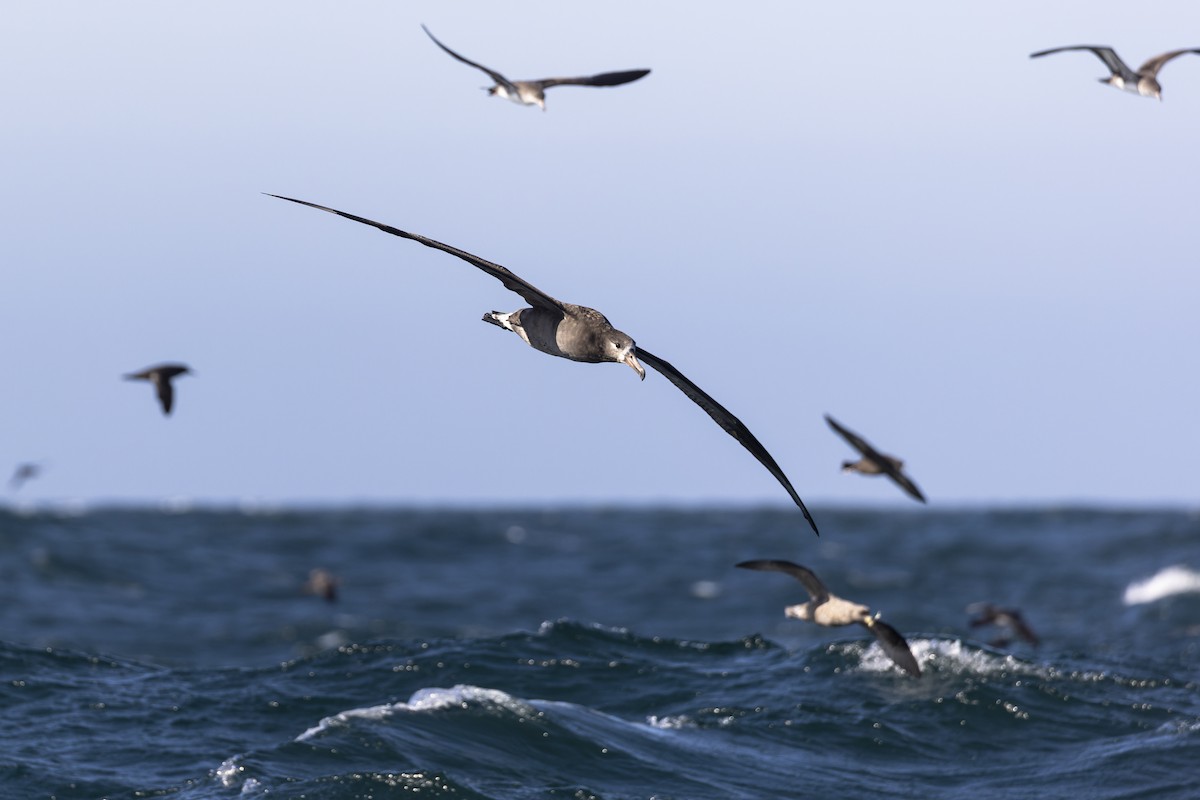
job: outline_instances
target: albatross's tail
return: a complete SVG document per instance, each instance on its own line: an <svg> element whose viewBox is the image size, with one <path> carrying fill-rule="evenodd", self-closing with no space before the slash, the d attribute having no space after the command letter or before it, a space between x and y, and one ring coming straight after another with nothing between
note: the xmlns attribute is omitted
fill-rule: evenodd
<svg viewBox="0 0 1200 800"><path fill-rule="evenodd" d="M509 322L510 313L496 311L492 311L483 315L482 320L489 323L497 326L509 331L515 331Z"/></svg>

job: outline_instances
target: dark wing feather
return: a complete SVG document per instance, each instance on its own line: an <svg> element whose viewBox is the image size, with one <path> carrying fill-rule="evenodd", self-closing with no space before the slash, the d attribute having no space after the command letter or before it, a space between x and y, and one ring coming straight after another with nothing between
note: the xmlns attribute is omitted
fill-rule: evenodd
<svg viewBox="0 0 1200 800"><path fill-rule="evenodd" d="M548 78L530 82L538 85L543 89L559 85L577 85L602 87L622 85L639 79L650 73L649 69L634 70L602 73L590 76L563 78Z"/></svg>
<svg viewBox="0 0 1200 800"><path fill-rule="evenodd" d="M436 45L452 57L461 62L476 68L486 73L498 84L506 85L512 95L517 93L512 83L501 74L487 67L472 61L464 57L452 50L436 39L430 31L422 23L422 28Z"/></svg>
<svg viewBox="0 0 1200 800"><path fill-rule="evenodd" d="M1030 644L1035 646L1040 643L1040 639L1026 622L1020 612L1015 611L1011 611L1010 616L1013 627L1018 636Z"/></svg>
<svg viewBox="0 0 1200 800"><path fill-rule="evenodd" d="M920 502L925 503L927 502L920 490L912 480L898 468L893 465L891 469L885 469L886 473L893 480L909 495Z"/></svg>
<svg viewBox="0 0 1200 800"><path fill-rule="evenodd" d="M173 389L170 378L160 374L153 375L151 379L155 386L158 399L163 410L164 415L170 415L173 403Z"/></svg>
<svg viewBox="0 0 1200 800"><path fill-rule="evenodd" d="M1137 76L1120 58L1111 47L1105 46L1082 45L1078 46L1068 46L1049 49L1033 53L1029 56L1033 58L1064 51L1085 50L1092 52L1103 61L1113 74L1120 75L1125 81L1136 81Z"/></svg>
<svg viewBox="0 0 1200 800"><path fill-rule="evenodd" d="M1151 77L1156 76L1159 70L1169 61L1178 56L1189 53L1200 53L1200 49L1181 49L1164 53L1154 57L1148 60L1139 67L1137 74Z"/></svg>
<svg viewBox="0 0 1200 800"><path fill-rule="evenodd" d="M896 460L881 453L860 436L842 426L827 413L824 417L828 425L861 454L879 467L883 473L887 475L911 496L921 502L927 502L914 482L903 473Z"/></svg>
<svg viewBox="0 0 1200 800"><path fill-rule="evenodd" d="M760 462L776 478L803 513L815 533L820 534L810 513L784 473L766 449L740 420L687 378L669 363L637 346L636 351L639 359L662 374L702 409L723 429L732 436Z"/></svg>
<svg viewBox="0 0 1200 800"><path fill-rule="evenodd" d="M451 254L469 263L497 279L508 289L519 295L532 305L552 310L569 313L564 304L533 286L504 267L454 247L420 235L404 231L391 226L341 211L302 200L266 193L270 196L307 206L341 216L376 228L390 234L415 241L428 247Z"/></svg>
<svg viewBox="0 0 1200 800"><path fill-rule="evenodd" d="M805 567L786 560L766 559L761 559L741 562L735 566L739 568L763 571L773 571L786 573L802 583L813 600L819 603L828 600L829 592L823 583L813 572Z"/></svg>
<svg viewBox="0 0 1200 800"><path fill-rule="evenodd" d="M901 634L889 625L878 619L873 619L863 623L874 635L887 655L901 668L908 673L916 677L921 677L921 670L906 641Z"/></svg>
<svg viewBox="0 0 1200 800"><path fill-rule="evenodd" d="M828 425L861 454L882 467L888 464L887 459L862 438L853 432L845 428L829 415L825 413L824 418Z"/></svg>

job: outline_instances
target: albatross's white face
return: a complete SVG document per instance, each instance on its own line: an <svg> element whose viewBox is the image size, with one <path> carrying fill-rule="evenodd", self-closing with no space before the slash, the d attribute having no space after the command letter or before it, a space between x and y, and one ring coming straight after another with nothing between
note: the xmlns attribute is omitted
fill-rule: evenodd
<svg viewBox="0 0 1200 800"><path fill-rule="evenodd" d="M812 620L812 613L811 602L800 604L785 607L785 616L791 618L803 620Z"/></svg>
<svg viewBox="0 0 1200 800"><path fill-rule="evenodd" d="M619 338L609 340L607 345L610 350L611 360L628 365L638 373L640 379L644 380L645 370L636 357L634 342L629 337L622 334Z"/></svg>

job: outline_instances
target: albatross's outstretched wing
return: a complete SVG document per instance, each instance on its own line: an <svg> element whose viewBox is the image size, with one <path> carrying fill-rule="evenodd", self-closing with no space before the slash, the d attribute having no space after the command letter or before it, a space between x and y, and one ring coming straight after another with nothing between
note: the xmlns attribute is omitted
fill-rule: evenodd
<svg viewBox="0 0 1200 800"><path fill-rule="evenodd" d="M639 79L650 73L649 69L634 70L602 73L590 76L566 78L550 78L533 81L543 89L560 85L575 85L605 87L625 84Z"/></svg>
<svg viewBox="0 0 1200 800"><path fill-rule="evenodd" d="M815 533L819 534L815 521L788 479L771 455L740 420L681 373L670 363L650 353L639 346L636 350L639 359L662 374L708 414L719 426L732 436L746 449L777 479L800 509Z"/></svg>
<svg viewBox="0 0 1200 800"><path fill-rule="evenodd" d="M1200 49L1182 49L1163 53L1148 60L1139 67L1138 74L1154 77L1163 66L1169 61L1181 55L1189 53L1200 53Z"/></svg>
<svg viewBox="0 0 1200 800"><path fill-rule="evenodd" d="M1032 53L1029 57L1034 58L1065 51L1082 50L1090 51L1100 58L1114 75L1118 75L1127 83L1136 83L1138 77L1123 61L1110 46L1080 45L1059 47Z"/></svg>
<svg viewBox="0 0 1200 800"><path fill-rule="evenodd" d="M915 677L921 677L921 670L906 641L901 634L888 624L876 618L870 618L862 623L875 635L882 648L892 661L904 670Z"/></svg>
<svg viewBox="0 0 1200 800"><path fill-rule="evenodd" d="M829 415L825 413L824 418L829 426L842 437L863 456L876 464L887 475L911 496L924 504L926 499L912 480L905 475L895 459L879 452L864 439L841 425Z"/></svg>
<svg viewBox="0 0 1200 800"><path fill-rule="evenodd" d="M841 425L828 414L824 414L824 418L828 425L856 450L861 454L882 467L887 463L887 458L873 447L864 439Z"/></svg>
<svg viewBox="0 0 1200 800"><path fill-rule="evenodd" d="M829 597L828 590L821 580L810 570L805 567L786 560L764 559L739 562L735 567L763 571L772 571L781 572L789 575L801 582L813 600L818 603L825 602Z"/></svg>
<svg viewBox="0 0 1200 800"><path fill-rule="evenodd" d="M538 289L504 267L454 247L418 234L407 232L386 224L374 221L345 212L297 199L266 193L270 196L307 206L341 216L376 228L390 234L415 241L428 247L451 254L473 265L497 279L507 288L520 296L532 305L566 313L567 310L561 302Z"/></svg>
<svg viewBox="0 0 1200 800"><path fill-rule="evenodd" d="M886 471L886 474L890 477L909 495L920 502L927 503L926 499L913 481L903 472L892 464L892 469Z"/></svg>
<svg viewBox="0 0 1200 800"><path fill-rule="evenodd" d="M461 62L476 68L488 74L497 84L504 85L511 95L516 95L517 91L512 82L496 71L464 57L452 50L436 39L426 26L422 24L422 28L436 45L452 57Z"/></svg>

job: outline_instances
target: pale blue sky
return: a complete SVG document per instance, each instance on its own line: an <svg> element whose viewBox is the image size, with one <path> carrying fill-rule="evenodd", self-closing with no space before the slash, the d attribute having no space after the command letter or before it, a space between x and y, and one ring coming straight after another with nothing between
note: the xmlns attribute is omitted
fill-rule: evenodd
<svg viewBox="0 0 1200 800"><path fill-rule="evenodd" d="M546 357L479 318L524 304L494 281L454 258L260 193L288 194L423 233L503 264L558 298L594 306L737 413L773 454L807 502L910 504L893 485L838 472L849 450L821 421L825 411L906 462L933 505L1072 501L1196 503L1200 485L1198 204L1200 56L1184 56L1163 69L1164 103L1101 87L1105 67L1087 52L1029 60L1030 51L1067 44L1112 44L1133 66L1164 50L1200 45L1200 3L1143 3L1132 21L1121 3L749 3L213 2L11 2L0 30L3 174L0 186L1 481L20 460L47 464L19 498L314 502L789 502L770 474L661 376ZM420 31L422 21L447 45L516 79L649 67L652 75L624 88L551 90L546 114L485 96L486 76L443 55ZM120 381L120 374L166 360L186 361L198 374L179 380L175 415L164 420L148 386Z"/></svg>

